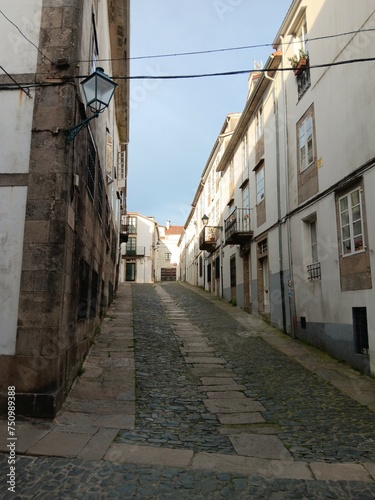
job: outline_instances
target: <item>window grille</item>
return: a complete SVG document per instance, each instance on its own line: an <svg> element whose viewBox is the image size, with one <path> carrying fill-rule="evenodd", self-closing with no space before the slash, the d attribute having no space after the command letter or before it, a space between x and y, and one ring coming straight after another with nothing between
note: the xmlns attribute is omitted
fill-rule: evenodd
<svg viewBox="0 0 375 500"><path fill-rule="evenodd" d="M321 267L320 262L317 262L307 266L308 278L309 281L318 280L322 279L321 278Z"/></svg>

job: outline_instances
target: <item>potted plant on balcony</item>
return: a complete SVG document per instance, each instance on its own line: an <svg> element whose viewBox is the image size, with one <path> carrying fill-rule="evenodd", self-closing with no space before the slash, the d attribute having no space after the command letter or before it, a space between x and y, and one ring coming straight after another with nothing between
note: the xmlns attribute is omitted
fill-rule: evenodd
<svg viewBox="0 0 375 500"><path fill-rule="evenodd" d="M299 76L304 70L307 67L309 59L309 54L301 49L299 49L299 53L294 55L293 57L289 57L288 59L290 62L296 76Z"/></svg>

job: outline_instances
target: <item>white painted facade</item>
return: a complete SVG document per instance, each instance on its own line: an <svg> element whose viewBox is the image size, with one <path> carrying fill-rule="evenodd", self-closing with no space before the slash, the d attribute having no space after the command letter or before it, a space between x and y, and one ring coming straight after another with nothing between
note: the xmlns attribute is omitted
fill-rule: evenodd
<svg viewBox="0 0 375 500"><path fill-rule="evenodd" d="M0 354L11 355L15 354L22 259L27 189L25 186L0 185L0 304ZM1 153L0 164L0 174L28 174L35 91L30 89L30 97L20 89L14 92L0 92L0 105L4 119L0 120ZM2 53L0 74L5 74L4 70L10 74L32 74L36 72L37 50L30 51L30 44L8 20L1 16L0 21L0 28L2 35ZM11 3L1 0L0 7L10 20L16 19L20 29L32 42L38 45L40 25L42 0L34 0L27 3L17 0ZM24 14L19 17L20 10Z"/></svg>
<svg viewBox="0 0 375 500"><path fill-rule="evenodd" d="M171 226L168 223L167 226L157 225L158 237L154 252L155 281L163 281L166 276L170 277L167 270L174 269L176 273L176 280L178 279L179 273L178 267L180 260L180 248L178 244L183 228L180 226Z"/></svg>
<svg viewBox="0 0 375 500"><path fill-rule="evenodd" d="M156 230L157 224L153 217L147 217L135 212L128 212L127 216L123 216L123 226L127 227L128 241L121 244L121 256L122 254L120 273L120 282L126 281L138 283L153 283L155 275L154 260L154 256L157 240L157 232Z"/></svg>
<svg viewBox="0 0 375 500"><path fill-rule="evenodd" d="M181 253L180 277L192 284L198 285L265 319L290 335L308 341L366 373L375 373L375 318L373 285L375 278L375 222L372 216L375 210L373 194L375 185L375 146L371 136L375 123L375 100L372 85L375 75L374 61L349 63L355 59L372 58L373 32L365 30L374 26L375 8L370 0L359 2L354 11L350 0L294 0L275 39L273 54L260 74L251 76L247 103L232 134L226 136L225 149L220 152L220 144L226 132L222 130L207 163L180 241ZM218 226L215 244L207 248L200 240L203 213L209 217L208 226ZM299 54L299 48L308 53L308 65L296 76L289 58ZM218 174L218 184L212 192L212 179ZM239 221L247 231L240 235ZM215 209L219 200L219 215Z"/></svg>

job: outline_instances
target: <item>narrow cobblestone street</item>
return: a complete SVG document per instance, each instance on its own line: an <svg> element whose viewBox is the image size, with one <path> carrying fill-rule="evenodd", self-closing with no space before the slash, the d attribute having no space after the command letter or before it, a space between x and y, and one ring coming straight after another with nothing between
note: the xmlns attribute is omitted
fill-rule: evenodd
<svg viewBox="0 0 375 500"><path fill-rule="evenodd" d="M362 376L311 347L291 340L261 321L199 289L177 283L152 285L127 285L120 288L116 301L103 323L101 332L84 365L84 373L76 382L62 410L54 421L20 419L18 423L16 495L6 491L7 458L5 421L0 422L1 451L0 460L3 479L0 485L0 497L6 499L74 499L130 498L141 499L328 499L369 499L375 496L375 381Z"/></svg>

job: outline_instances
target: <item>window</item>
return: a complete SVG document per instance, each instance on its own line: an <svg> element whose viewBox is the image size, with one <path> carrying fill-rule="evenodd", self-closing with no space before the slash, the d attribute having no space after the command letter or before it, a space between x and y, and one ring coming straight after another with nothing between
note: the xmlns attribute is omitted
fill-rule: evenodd
<svg viewBox="0 0 375 500"><path fill-rule="evenodd" d="M367 313L366 307L353 307L352 310L353 321L354 341L355 352L359 354L363 354L368 355L369 347L368 336Z"/></svg>
<svg viewBox="0 0 375 500"><path fill-rule="evenodd" d="M210 204L212 200L211 195L211 177L208 177L207 182L207 205L211 205ZM209 174L212 175L212 174L213 173Z"/></svg>
<svg viewBox="0 0 375 500"><path fill-rule="evenodd" d="M207 283L211 283L211 279L212 269L211 263L210 262L207 266Z"/></svg>
<svg viewBox="0 0 375 500"><path fill-rule="evenodd" d="M309 281L320 280L321 278L321 266L319 261L318 252L317 230L316 219L314 218L307 221L309 233L310 241L310 255L309 257L311 264L307 265L308 279Z"/></svg>
<svg viewBox="0 0 375 500"><path fill-rule="evenodd" d="M217 257L215 260L215 279L219 279L220 277L220 257Z"/></svg>
<svg viewBox="0 0 375 500"><path fill-rule="evenodd" d="M232 198L234 194L234 166L233 159L230 163L229 170L229 198Z"/></svg>
<svg viewBox="0 0 375 500"><path fill-rule="evenodd" d="M93 12L92 17L92 29L91 50L91 61L90 74L94 72L95 71L97 66L97 62L99 55L97 36L95 19L95 15Z"/></svg>
<svg viewBox="0 0 375 500"><path fill-rule="evenodd" d="M106 171L107 175L111 177L112 179L115 174L114 172L113 157L113 141L112 137L108 131L107 130L107 135L106 156Z"/></svg>
<svg viewBox="0 0 375 500"><path fill-rule="evenodd" d="M310 232L311 250L312 262L315 263L319 261L318 256L318 246L317 237L316 224L316 220L314 220L310 222Z"/></svg>
<svg viewBox="0 0 375 500"><path fill-rule="evenodd" d="M310 115L299 125L299 140L300 162L300 171L302 171L309 167L314 161L314 152L313 129L313 122L312 115Z"/></svg>
<svg viewBox="0 0 375 500"><path fill-rule="evenodd" d="M103 178L101 172L98 177L98 199L97 212L100 219L102 219L103 207Z"/></svg>
<svg viewBox="0 0 375 500"><path fill-rule="evenodd" d="M165 253L165 259L166 261L170 261L171 259L171 253Z"/></svg>
<svg viewBox="0 0 375 500"><path fill-rule="evenodd" d="M137 232L137 218L135 217L128 217L128 233L131 234L136 234Z"/></svg>
<svg viewBox="0 0 375 500"><path fill-rule="evenodd" d="M230 282L231 288L235 288L236 286L236 259L235 255L230 258Z"/></svg>
<svg viewBox="0 0 375 500"><path fill-rule="evenodd" d="M94 199L95 182L96 170L96 151L92 140L90 134L88 134L88 143L87 172L87 189L89 193L91 198Z"/></svg>
<svg viewBox="0 0 375 500"><path fill-rule="evenodd" d="M342 246L342 255L348 255L364 250L364 240L362 216L361 201L361 192L359 188L339 199L340 219Z"/></svg>
<svg viewBox="0 0 375 500"><path fill-rule="evenodd" d="M306 53L308 52L308 42L307 23L305 19L304 19L296 33L295 42L297 50Z"/></svg>
<svg viewBox="0 0 375 500"><path fill-rule="evenodd" d="M217 200L215 208L215 223L217 226L220 222L220 202L221 201Z"/></svg>
<svg viewBox="0 0 375 500"><path fill-rule="evenodd" d="M104 280L102 280L101 285L101 290L100 309L100 317L102 318L104 316L106 307L105 288L105 284Z"/></svg>
<svg viewBox="0 0 375 500"><path fill-rule="evenodd" d="M77 313L77 318L83 320L87 318L88 303L89 291L89 280L90 268L88 263L82 258L80 263L79 288L79 301Z"/></svg>
<svg viewBox="0 0 375 500"><path fill-rule="evenodd" d="M98 273L96 273L93 269L92 273L91 288L91 292L90 313L90 319L91 319L95 318L96 314L97 305L98 289L99 278Z"/></svg>
<svg viewBox="0 0 375 500"><path fill-rule="evenodd" d="M248 184L243 188L242 193L242 208L244 209L248 209L250 208L249 191L249 184Z"/></svg>
<svg viewBox="0 0 375 500"><path fill-rule="evenodd" d="M257 197L257 204L259 204L264 198L265 191L264 174L264 166L263 166L257 171L256 175L256 179Z"/></svg>
<svg viewBox="0 0 375 500"><path fill-rule="evenodd" d="M114 299L114 287L112 282L110 281L109 280L108 287L108 306L110 306Z"/></svg>
<svg viewBox="0 0 375 500"><path fill-rule="evenodd" d="M242 142L242 166L243 180L247 179L248 177L248 142L247 135L245 135Z"/></svg>
<svg viewBox="0 0 375 500"><path fill-rule="evenodd" d="M110 231L111 227L110 222L110 209L107 195L106 194L105 209L105 234L108 240L109 240L110 236Z"/></svg>
<svg viewBox="0 0 375 500"><path fill-rule="evenodd" d="M268 241L266 238L258 243L258 257L263 257L267 255L268 255Z"/></svg>
<svg viewBox="0 0 375 500"><path fill-rule="evenodd" d="M199 258L199 277L202 277L203 275L203 259L201 255Z"/></svg>
<svg viewBox="0 0 375 500"><path fill-rule="evenodd" d="M262 137L263 135L263 109L261 105L257 112L256 116L255 131L255 139L257 143Z"/></svg>
<svg viewBox="0 0 375 500"><path fill-rule="evenodd" d="M134 237L129 237L128 241L126 244L126 255L136 255L136 238Z"/></svg>

